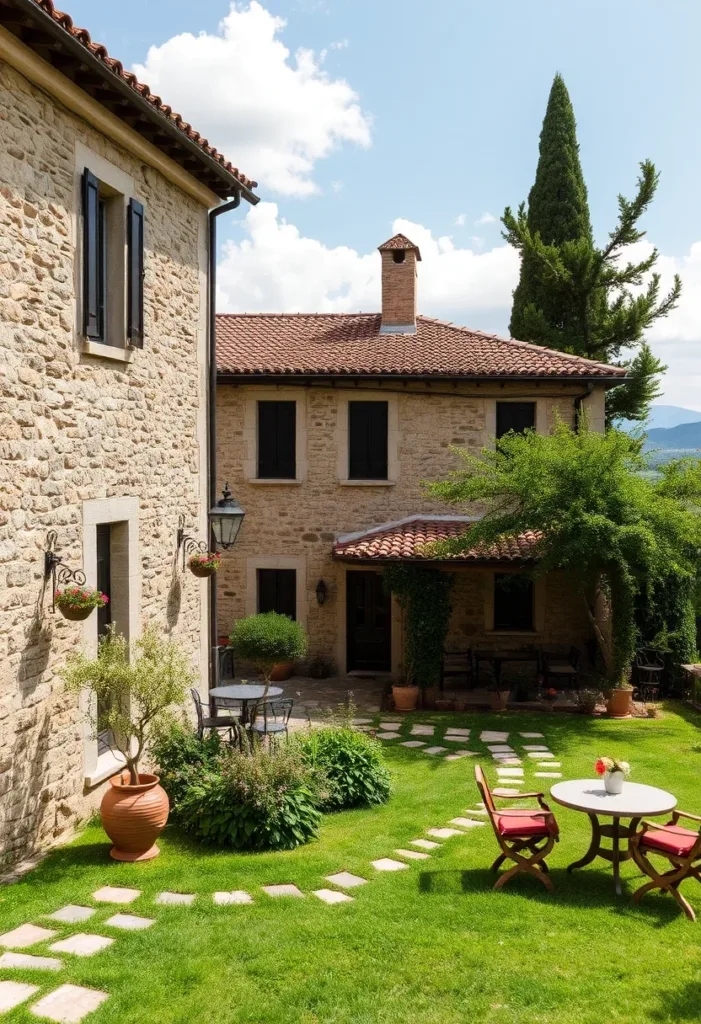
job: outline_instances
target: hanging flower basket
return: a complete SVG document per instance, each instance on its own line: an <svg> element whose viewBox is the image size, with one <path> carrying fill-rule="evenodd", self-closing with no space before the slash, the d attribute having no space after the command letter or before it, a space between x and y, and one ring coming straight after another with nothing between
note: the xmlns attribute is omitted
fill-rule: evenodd
<svg viewBox="0 0 701 1024"><path fill-rule="evenodd" d="M220 569L221 557L218 552L205 552L193 554L188 561L188 565L191 572L196 576L202 578L206 578L211 576Z"/></svg>
<svg viewBox="0 0 701 1024"><path fill-rule="evenodd" d="M70 586L56 592L54 596L54 604L65 618L72 621L81 621L87 619L95 608L104 607L110 599L101 591L86 587L76 586Z"/></svg>

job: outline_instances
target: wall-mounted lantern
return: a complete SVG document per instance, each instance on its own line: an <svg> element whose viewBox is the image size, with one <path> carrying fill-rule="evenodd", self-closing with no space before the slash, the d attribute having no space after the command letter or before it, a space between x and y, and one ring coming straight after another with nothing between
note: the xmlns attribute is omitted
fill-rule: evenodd
<svg viewBox="0 0 701 1024"><path fill-rule="evenodd" d="M226 482L223 491L223 496L210 510L208 514L209 523L214 535L217 547L226 550L230 549L235 543L245 515L244 511L235 499L233 499Z"/></svg>
<svg viewBox="0 0 701 1024"><path fill-rule="evenodd" d="M328 593L328 589L323 579L320 579L317 584L316 589L316 595L317 601L320 606L324 604Z"/></svg>
<svg viewBox="0 0 701 1024"><path fill-rule="evenodd" d="M44 582L51 580L52 590L52 601L51 608L52 614L57 607L64 617L72 621L86 620L95 608L102 607L108 603L108 597L99 591L86 585L86 575L83 569L71 569L55 551L57 536L56 530L49 530L46 537L46 548L44 554Z"/></svg>

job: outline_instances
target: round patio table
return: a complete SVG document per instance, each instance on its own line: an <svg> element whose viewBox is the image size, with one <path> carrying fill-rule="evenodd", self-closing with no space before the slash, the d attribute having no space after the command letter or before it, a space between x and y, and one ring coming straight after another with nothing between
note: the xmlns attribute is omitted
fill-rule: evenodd
<svg viewBox="0 0 701 1024"><path fill-rule="evenodd" d="M245 725L248 721L248 704L260 700L265 696L265 686L258 684L233 684L214 688L209 691L210 700L216 709L216 700L236 700L242 702L242 721ZM269 686L266 699L280 696L283 691L281 687Z"/></svg>
<svg viewBox="0 0 701 1024"><path fill-rule="evenodd" d="M602 778L565 781L553 785L550 791L553 799L562 806L587 813L592 827L592 837L588 851L583 857L568 866L568 872L589 864L598 856L612 863L616 894L621 895L620 862L631 858L629 846L621 852L620 839L628 840L636 831L642 817L653 817L663 815L673 810L678 800L671 794L661 789L643 784L625 781L622 794L607 794ZM612 849L604 848L601 841L604 837L612 839ZM612 825L601 825L599 817L612 817ZM623 817L631 820L626 826L621 821Z"/></svg>

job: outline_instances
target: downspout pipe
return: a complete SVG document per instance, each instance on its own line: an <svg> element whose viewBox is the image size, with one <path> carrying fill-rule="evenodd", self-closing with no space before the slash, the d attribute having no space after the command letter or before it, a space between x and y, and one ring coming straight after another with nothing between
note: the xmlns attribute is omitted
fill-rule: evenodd
<svg viewBox="0 0 701 1024"><path fill-rule="evenodd" d="M583 401L591 395L593 391L593 383L589 382L587 386L587 391L582 395L576 396L574 400L574 425L576 433L580 433L583 408Z"/></svg>
<svg viewBox="0 0 701 1024"><path fill-rule="evenodd" d="M208 426L207 435L208 457L208 510L215 505L217 494L216 396L217 381L216 326L217 218L221 215L237 209L241 201L241 193L237 192L233 199L209 211L208 218L209 233L208 270L208 323L207 327L208 339ZM209 579L209 690L217 685L219 672L218 659L217 596L217 575L215 572ZM208 546L213 551L213 537L210 530Z"/></svg>

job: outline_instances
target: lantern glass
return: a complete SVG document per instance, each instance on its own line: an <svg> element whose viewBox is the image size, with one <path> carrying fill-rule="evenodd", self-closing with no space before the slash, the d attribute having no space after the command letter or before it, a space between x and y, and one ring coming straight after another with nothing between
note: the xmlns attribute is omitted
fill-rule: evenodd
<svg viewBox="0 0 701 1024"><path fill-rule="evenodd" d="M231 493L228 489L228 484L226 484L223 492L223 496L209 512L209 522L218 548L228 549L233 546L237 538L245 513L236 500L232 498Z"/></svg>

